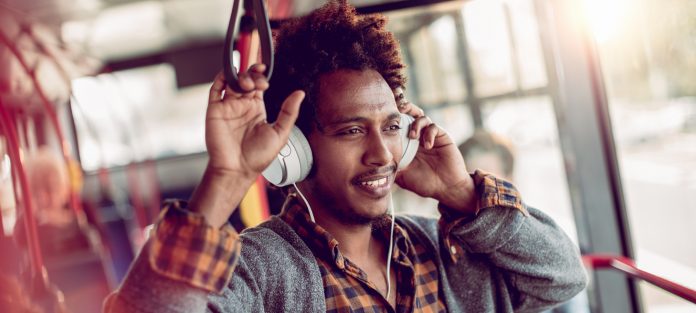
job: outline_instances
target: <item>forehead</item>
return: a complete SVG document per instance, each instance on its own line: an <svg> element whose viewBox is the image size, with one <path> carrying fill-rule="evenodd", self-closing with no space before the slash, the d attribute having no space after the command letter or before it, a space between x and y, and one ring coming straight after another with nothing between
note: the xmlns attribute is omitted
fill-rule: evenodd
<svg viewBox="0 0 696 313"><path fill-rule="evenodd" d="M380 112L389 112L396 111L396 105L392 91L387 83L379 73L373 70L340 70L322 75L319 79L319 89L317 115L320 120L332 119L352 115L368 116Z"/></svg>

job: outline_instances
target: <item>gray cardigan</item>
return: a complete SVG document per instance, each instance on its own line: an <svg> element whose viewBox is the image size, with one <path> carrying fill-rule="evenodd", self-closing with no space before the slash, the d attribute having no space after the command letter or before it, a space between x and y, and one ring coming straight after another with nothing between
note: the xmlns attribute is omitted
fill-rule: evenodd
<svg viewBox="0 0 696 313"><path fill-rule="evenodd" d="M568 300L585 288L587 278L576 247L548 216L534 208L529 208L530 216L525 216L518 211L507 208L490 208L484 210L474 219L453 230L454 237L462 243L466 251L462 252L457 263L453 262L439 232L436 219L410 216L398 216L396 222L407 231L411 240L421 242L432 253L439 270L439 285L449 312L537 312ZM242 247L241 256L230 283L220 295L210 294L182 283L160 276L151 270L147 261L147 249L143 249L120 289L109 297L105 304L105 312L326 312L322 279L315 257L303 241L288 224L274 216L269 221L243 232L240 236Z"/></svg>

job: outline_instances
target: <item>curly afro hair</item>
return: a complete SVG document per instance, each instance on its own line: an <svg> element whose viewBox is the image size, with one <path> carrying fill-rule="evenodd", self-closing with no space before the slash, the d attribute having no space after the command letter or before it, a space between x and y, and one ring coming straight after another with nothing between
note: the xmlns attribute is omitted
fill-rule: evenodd
<svg viewBox="0 0 696 313"><path fill-rule="evenodd" d="M333 0L306 16L293 19L283 24L275 37L275 59L274 70L269 89L264 93L268 120L275 120L285 98L294 90L303 90L306 94L296 124L306 136L310 133L316 120L317 96L319 92L318 81L321 75L342 69L363 70L371 69L379 72L392 89L405 85L406 78L402 71L405 67L401 59L398 43L392 33L386 30L386 18L382 15L364 15L358 16L354 8L348 4L346 0Z"/></svg>

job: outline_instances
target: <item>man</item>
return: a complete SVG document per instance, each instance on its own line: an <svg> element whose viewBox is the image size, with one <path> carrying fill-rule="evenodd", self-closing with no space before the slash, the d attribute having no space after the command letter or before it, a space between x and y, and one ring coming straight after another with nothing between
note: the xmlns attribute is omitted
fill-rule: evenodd
<svg viewBox="0 0 696 313"><path fill-rule="evenodd" d="M81 250L89 250L91 246L90 240L98 240L88 236L97 236L91 233L89 227L80 227L78 220L75 215L68 207L71 186L69 170L61 155L47 146L42 146L26 156L25 163L27 171L27 177L35 209L34 213L41 251L44 258L49 260ZM25 216L21 214L15 225L14 232L20 245L27 246L25 223Z"/></svg>
<svg viewBox="0 0 696 313"><path fill-rule="evenodd" d="M566 300L584 288L586 280L576 248L545 214L524 205L513 185L480 172L469 175L458 149L447 134L398 93L405 80L396 41L385 29L383 16L358 17L346 1L332 2L302 18L283 25L277 38L276 67L270 85L262 75L265 67L259 64L240 76L241 87L248 93L236 93L224 87L224 80L219 74L212 86L206 120L206 143L210 159L203 178L188 205L178 201L167 205L148 245L143 249L121 288L106 301L107 312L432 312L491 312L538 311ZM225 223L249 186L279 152L295 122L308 139L315 160L311 173L296 186L305 194L316 223L311 220L306 203L291 189L280 216L237 235ZM387 253L390 243L389 190L394 183L419 195L440 201L441 221L414 217L397 217L393 238L394 250L387 267ZM420 140L419 152L407 168L397 173L401 152L399 112L414 116L409 136Z"/></svg>
<svg viewBox="0 0 696 313"><path fill-rule="evenodd" d="M513 181L515 158L511 142L505 138L496 134L487 131L483 129L476 129L474 134L462 143L458 148L463 157L468 168L473 169L480 169L493 174L508 181Z"/></svg>

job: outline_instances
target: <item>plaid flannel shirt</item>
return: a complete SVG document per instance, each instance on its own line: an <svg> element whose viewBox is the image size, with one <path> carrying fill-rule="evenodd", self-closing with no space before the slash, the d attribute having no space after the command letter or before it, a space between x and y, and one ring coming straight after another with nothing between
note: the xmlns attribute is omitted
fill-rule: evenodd
<svg viewBox="0 0 696 313"><path fill-rule="evenodd" d="M305 207L293 197L288 201L280 217L294 229L314 253L323 279L326 304L326 312L395 312L387 300L377 289L374 283L369 281L366 273L342 254L339 248L339 242L323 228L311 221ZM430 255L428 256L424 247L413 244L404 230L395 224L394 235L394 248L392 256L392 265L396 273L396 312L412 312L415 307L420 312L446 312L444 303L438 295L438 270ZM387 245L389 241L391 218L386 216L373 224L373 234Z"/></svg>
<svg viewBox="0 0 696 313"><path fill-rule="evenodd" d="M425 252L425 248L411 241L408 234L396 224L394 235L394 249L392 260L397 276L396 295L396 308L392 308L363 271L341 254L336 239L320 226L311 222L302 204L289 198L280 217L292 227L311 249L316 256L324 284L327 312L348 312L352 310L363 312L446 312L444 302L438 289L438 272L432 256ZM208 291L220 293L229 282L236 266L240 252L238 235L231 226L227 225L220 229L215 229L207 224L203 216L186 210L186 203L182 201L171 201L166 203L157 226L153 231L150 247L150 265L157 273ZM519 210L527 217L528 213L521 201L519 194L512 184L481 171L476 171L472 176L476 186L479 210L496 206ZM445 244L449 247L450 255L455 264L462 248L456 240L450 240L450 232L458 226L470 221L474 216L461 214L440 204L439 210L442 214L439 224ZM386 217L372 228L378 238L389 242L390 219Z"/></svg>

